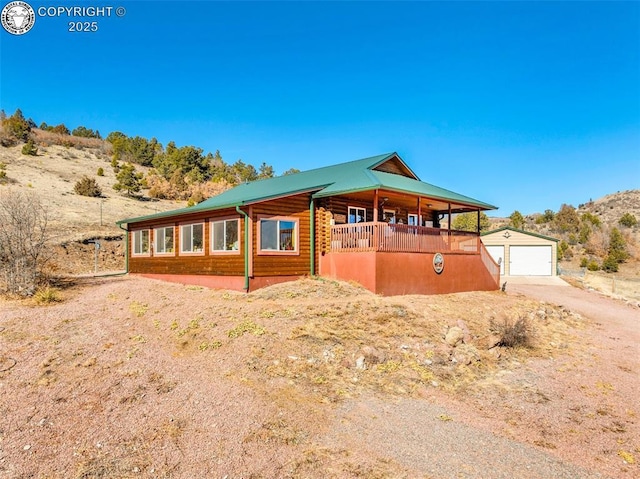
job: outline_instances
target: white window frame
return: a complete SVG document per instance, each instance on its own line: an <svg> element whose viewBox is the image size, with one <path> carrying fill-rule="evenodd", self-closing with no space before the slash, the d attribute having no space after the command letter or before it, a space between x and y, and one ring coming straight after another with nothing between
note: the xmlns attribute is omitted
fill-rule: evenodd
<svg viewBox="0 0 640 479"><path fill-rule="evenodd" d="M395 209L383 209L383 221L387 222L386 221L388 214L390 218L389 224L395 224L397 220L396 217L396 213Z"/></svg>
<svg viewBox="0 0 640 479"><path fill-rule="evenodd" d="M227 218L211 219L210 222L210 250L212 254L240 254L240 222L239 218L235 217L225 217ZM224 223L224 228L225 242L226 244L227 228L227 224L232 222L236 222L237 239L235 243L235 249L233 246L229 249L214 249L215 240L214 225L218 223Z"/></svg>
<svg viewBox="0 0 640 479"><path fill-rule="evenodd" d="M180 224L180 253L186 255L204 255L205 251L205 233L204 222L195 222L197 223ZM193 251L193 228L196 226L200 226L202 229L202 248L199 250ZM184 235L183 231L189 228L191 229L191 244L189 245L189 249L185 249Z"/></svg>
<svg viewBox="0 0 640 479"><path fill-rule="evenodd" d="M154 256L174 256L176 250L175 225L168 225L154 228L153 234L154 238ZM173 242L173 247L172 251L166 251L166 230L171 229L171 233ZM160 242L162 239L162 243Z"/></svg>
<svg viewBox="0 0 640 479"><path fill-rule="evenodd" d="M299 255L300 251L299 236L300 236L299 225L299 218L283 216L259 216L258 219L257 231L258 253L260 255ZM262 244L263 237L262 230L263 221L274 221L278 223L276 231L278 247L278 249L263 249ZM281 222L287 222L294 223L294 231L292 237L293 241L293 249L281 249L280 240L281 233L280 226Z"/></svg>
<svg viewBox="0 0 640 479"><path fill-rule="evenodd" d="M408 219L407 217L408 223L409 225L414 226L419 226L419 221L418 214L408 214ZM413 218L414 222L412 224L412 220Z"/></svg>
<svg viewBox="0 0 640 479"><path fill-rule="evenodd" d="M351 224L355 224L361 222L359 221L351 221L352 217L352 210L355 210L353 217L357 220L358 217L362 217L362 222L366 222L367 212L366 208L358 206L348 206L347 217L347 223Z"/></svg>
<svg viewBox="0 0 640 479"><path fill-rule="evenodd" d="M132 232L132 256L147 257L151 255L151 244L150 229L142 229L140 230L136 230ZM144 251L144 238L146 232L146 251Z"/></svg>

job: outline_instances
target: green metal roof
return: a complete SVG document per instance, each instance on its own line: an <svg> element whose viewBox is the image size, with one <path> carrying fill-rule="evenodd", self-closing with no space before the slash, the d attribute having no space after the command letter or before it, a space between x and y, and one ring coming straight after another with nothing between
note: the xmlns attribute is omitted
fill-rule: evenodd
<svg viewBox="0 0 640 479"><path fill-rule="evenodd" d="M201 211L210 211L250 204L311 191L314 198L319 198L349 193L379 189L385 189L449 201L488 210L497 207L421 181L395 152L376 156L287 175L244 183L191 207L145 216L117 221L117 224L132 223L158 218L162 218ZM416 179L405 176L373 170L378 166L393 158L397 159Z"/></svg>

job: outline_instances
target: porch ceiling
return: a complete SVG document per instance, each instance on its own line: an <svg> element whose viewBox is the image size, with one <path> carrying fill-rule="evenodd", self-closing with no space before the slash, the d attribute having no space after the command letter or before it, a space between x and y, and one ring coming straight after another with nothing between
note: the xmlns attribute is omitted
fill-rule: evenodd
<svg viewBox="0 0 640 479"><path fill-rule="evenodd" d="M418 196L410 196L405 193L383 190L378 190L379 208L401 208L406 209L410 212L417 209L418 200ZM421 196L421 207L423 211L434 211L447 212L450 204L442 200ZM365 191L352 193L343 196L356 200L373 203L375 195L375 191ZM477 211L477 208L475 208L455 203L451 203L451 208L453 212ZM383 198L387 198L386 202Z"/></svg>

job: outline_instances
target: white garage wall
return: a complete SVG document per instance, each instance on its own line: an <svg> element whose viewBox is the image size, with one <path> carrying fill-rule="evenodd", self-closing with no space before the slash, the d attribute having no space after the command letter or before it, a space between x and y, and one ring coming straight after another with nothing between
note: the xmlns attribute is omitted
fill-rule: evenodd
<svg viewBox="0 0 640 479"><path fill-rule="evenodd" d="M504 248L504 272L500 272L506 276L522 274L517 271L519 267L517 263L515 274L510 268L512 263L511 254L511 246L545 246L551 249L551 262L550 269L546 256L541 260L544 265L545 275L556 276L557 267L557 240L537 234L510 228L502 228L482 235L480 238L489 251L492 246L500 246ZM540 258L542 258L542 254L539 250ZM535 271L533 270L535 275L539 275Z"/></svg>

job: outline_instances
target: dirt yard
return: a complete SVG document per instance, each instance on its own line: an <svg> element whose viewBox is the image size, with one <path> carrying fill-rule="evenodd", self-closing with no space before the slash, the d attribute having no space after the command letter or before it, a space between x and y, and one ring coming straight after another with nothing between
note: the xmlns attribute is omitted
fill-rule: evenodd
<svg viewBox="0 0 640 479"><path fill-rule="evenodd" d="M571 287L512 286L506 291L431 296L379 297L349 283L307 279L246 294L177 285L132 277L76 279L60 285L59 302L0 300L0 478L433 478L635 478L640 476L640 378L640 310L612 299ZM524 319L530 346L507 347L499 341L501 332Z"/></svg>

